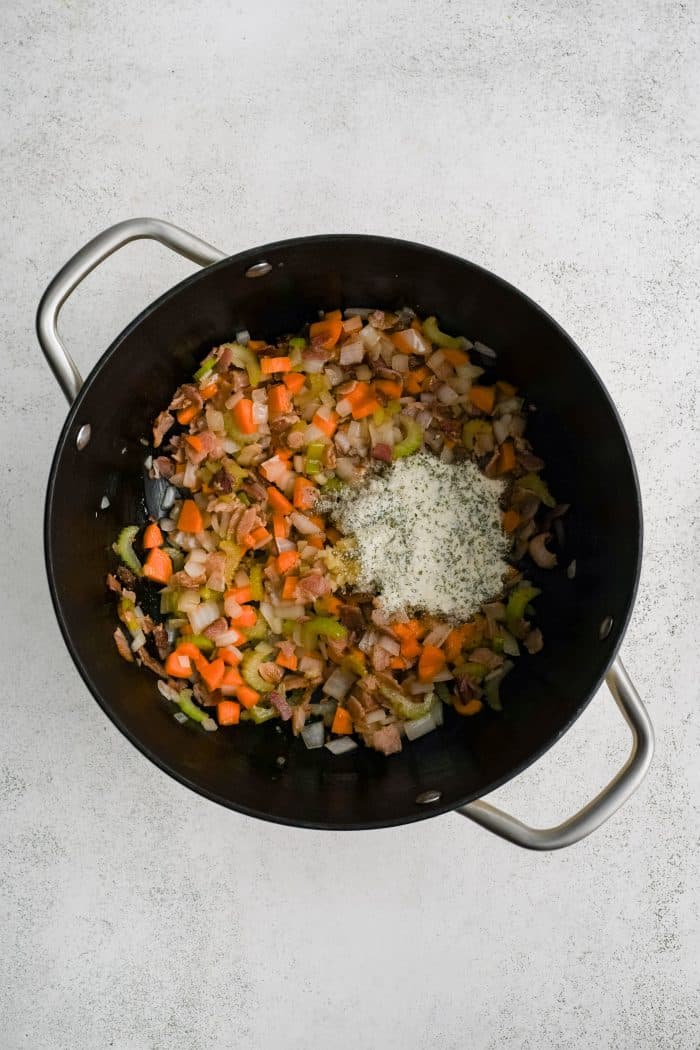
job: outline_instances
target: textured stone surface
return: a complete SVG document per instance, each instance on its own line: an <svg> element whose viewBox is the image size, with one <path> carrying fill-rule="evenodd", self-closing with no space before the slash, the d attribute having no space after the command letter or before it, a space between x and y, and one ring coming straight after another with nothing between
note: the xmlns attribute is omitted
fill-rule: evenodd
<svg viewBox="0 0 700 1050"><path fill-rule="evenodd" d="M385 2L125 2L2 3L2 107L10 114L0 127L4 227L0 322L3 336L1 529L5 687L0 769L0 1043L3 1050L249 1048L405 1048L685 1050L699 1045L698 699L698 413L697 28L691 3ZM41 541L42 496L65 404L36 347L32 320L39 294L69 253L113 221L139 214L161 214L229 250L291 235L352 229L422 240L477 260L520 286L552 312L584 347L618 403L635 451L645 500L646 554L639 598L622 653L657 726L658 754L649 778L632 802L593 838L555 856L526 855L451 815L404 829L350 835L309 833L251 822L190 794L144 761L105 719L80 682L59 637L44 578ZM627 733L603 694L555 750L497 797L533 822L560 819L597 790L624 757ZM187 272L187 265L154 246L132 245L91 278L65 312L63 332L84 370L142 305Z"/></svg>

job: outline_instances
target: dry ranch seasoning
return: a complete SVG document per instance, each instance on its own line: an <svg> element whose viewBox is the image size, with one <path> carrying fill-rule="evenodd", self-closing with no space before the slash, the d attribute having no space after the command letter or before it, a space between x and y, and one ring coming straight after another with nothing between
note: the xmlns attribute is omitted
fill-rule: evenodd
<svg viewBox="0 0 700 1050"><path fill-rule="evenodd" d="M485 477L473 462L445 463L425 451L397 461L383 474L361 489L346 488L331 508L331 515L340 529L355 536L358 550L360 589L376 591L383 609L391 615L417 610L451 620L467 620L481 605L501 592L509 541L502 529L499 502L505 486L502 481Z"/></svg>

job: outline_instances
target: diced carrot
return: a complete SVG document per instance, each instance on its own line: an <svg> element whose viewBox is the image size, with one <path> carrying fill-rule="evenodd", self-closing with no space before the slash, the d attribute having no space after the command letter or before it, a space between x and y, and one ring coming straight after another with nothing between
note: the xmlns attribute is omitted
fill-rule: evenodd
<svg viewBox="0 0 700 1050"><path fill-rule="evenodd" d="M280 650L275 660L278 665L286 669L293 671L297 670L298 666L298 659L296 654L286 655Z"/></svg>
<svg viewBox="0 0 700 1050"><path fill-rule="evenodd" d="M236 632L236 637L232 640L231 644L235 646L239 646L246 643L247 639L245 635L229 620L230 630Z"/></svg>
<svg viewBox="0 0 700 1050"><path fill-rule="evenodd" d="M371 415L378 409L382 407L381 404L376 397L372 397L367 400L352 408L352 415L354 420L360 420Z"/></svg>
<svg viewBox="0 0 700 1050"><path fill-rule="evenodd" d="M293 395L297 393L304 387L305 381L305 376L303 373L293 372L292 373L288 373L283 376L283 383L290 392Z"/></svg>
<svg viewBox="0 0 700 1050"><path fill-rule="evenodd" d="M329 321L333 321L342 320L342 313L340 309L336 309L331 311L326 311L324 314L324 320Z"/></svg>
<svg viewBox="0 0 700 1050"><path fill-rule="evenodd" d="M315 485L311 481L299 475L295 478L293 492L293 501L294 507L300 510L307 510L313 507L316 501L318 495L318 491Z"/></svg>
<svg viewBox="0 0 700 1050"><path fill-rule="evenodd" d="M261 526L253 530L251 534L249 534L253 541L252 547L259 548L264 546L272 540L272 535L265 527Z"/></svg>
<svg viewBox="0 0 700 1050"><path fill-rule="evenodd" d="M172 561L169 555L159 547L155 547L150 550L143 567L143 573L147 578L160 583L167 584L172 575L173 569Z"/></svg>
<svg viewBox="0 0 700 1050"><path fill-rule="evenodd" d="M234 668L241 662L241 656L229 647L225 647L218 650L218 654L228 666Z"/></svg>
<svg viewBox="0 0 700 1050"><path fill-rule="evenodd" d="M340 735L344 735L351 734L353 730L353 726L352 719L349 713L346 709L339 706L336 710L331 727L331 732Z"/></svg>
<svg viewBox="0 0 700 1050"><path fill-rule="evenodd" d="M405 670L407 665L405 660L400 656L395 656L390 659L389 665L391 669L398 670Z"/></svg>
<svg viewBox="0 0 700 1050"><path fill-rule="evenodd" d="M144 549L150 549L162 546L164 541L162 532L157 523L150 523L145 530L143 540L143 545Z"/></svg>
<svg viewBox="0 0 700 1050"><path fill-rule="evenodd" d="M252 350L257 350L261 349L267 345L264 340L257 340L249 339L247 346Z"/></svg>
<svg viewBox="0 0 700 1050"><path fill-rule="evenodd" d="M422 390L422 384L428 378L429 372L426 366L421 366L407 374L404 380L404 391L409 394L414 395L419 394Z"/></svg>
<svg viewBox="0 0 700 1050"><path fill-rule="evenodd" d="M222 726L229 725L235 725L239 723L240 715L240 705L237 701L223 700L217 704L217 716L218 724Z"/></svg>
<svg viewBox="0 0 700 1050"><path fill-rule="evenodd" d="M325 349L331 349L337 342L343 330L342 321L339 319L327 318L321 321L310 324L309 334L312 341L317 342Z"/></svg>
<svg viewBox="0 0 700 1050"><path fill-rule="evenodd" d="M329 418L325 418L317 411L312 419L312 423L328 437L332 438L338 425L339 417L335 412L331 412Z"/></svg>
<svg viewBox="0 0 700 1050"><path fill-rule="evenodd" d="M402 396L403 386L402 382L399 380L378 379L374 384L377 390L386 396L390 400L396 400Z"/></svg>
<svg viewBox="0 0 700 1050"><path fill-rule="evenodd" d="M285 601L294 601L297 586L299 582L299 577L295 576L286 576L282 588L282 599Z"/></svg>
<svg viewBox="0 0 700 1050"><path fill-rule="evenodd" d="M316 534L305 537L306 543L317 549L321 550L325 545L325 541L323 536L319 534Z"/></svg>
<svg viewBox="0 0 700 1050"><path fill-rule="evenodd" d="M276 539L288 538L290 530L290 525L288 520L284 515L277 513L272 514L273 534Z"/></svg>
<svg viewBox="0 0 700 1050"><path fill-rule="evenodd" d="M221 687L238 687L244 684L240 671L235 666L229 666L225 671L224 675L221 682Z"/></svg>
<svg viewBox="0 0 700 1050"><path fill-rule="evenodd" d="M246 709L249 709L256 705L257 702L260 698L260 693L251 687L244 684L238 687L236 694L237 698Z"/></svg>
<svg viewBox="0 0 700 1050"><path fill-rule="evenodd" d="M283 575L295 567L300 562L300 556L297 550L288 550L280 553L276 562L278 572Z"/></svg>
<svg viewBox="0 0 700 1050"><path fill-rule="evenodd" d="M291 371L292 365L291 359L286 356L284 357L264 357L260 358L260 365L262 374L267 375L277 373L282 373Z"/></svg>
<svg viewBox="0 0 700 1050"><path fill-rule="evenodd" d="M335 595L329 594L324 596L322 600L324 611L331 616L337 616L342 606L342 602Z"/></svg>
<svg viewBox="0 0 700 1050"><path fill-rule="evenodd" d="M271 417L276 417L290 412L292 408L292 403L289 390L284 384L275 384L268 389L268 411Z"/></svg>
<svg viewBox="0 0 700 1050"><path fill-rule="evenodd" d="M175 650L179 654L186 656L195 662L195 665L202 657L202 652L197 646L192 643L184 641L179 643Z"/></svg>
<svg viewBox="0 0 700 1050"><path fill-rule="evenodd" d="M442 349L442 354L444 359L455 368L469 364L470 360L468 354L464 351L457 349Z"/></svg>
<svg viewBox="0 0 700 1050"><path fill-rule="evenodd" d="M489 414L493 411L495 400L495 387L489 387L473 385L468 392L468 397L471 402L482 411Z"/></svg>
<svg viewBox="0 0 700 1050"><path fill-rule="evenodd" d="M242 587L232 588L227 590L224 595L225 599L230 598L240 605L246 604L252 601L252 588L249 586L244 586Z"/></svg>
<svg viewBox="0 0 700 1050"><path fill-rule="evenodd" d="M498 472L502 474L513 470L516 465L516 458L514 446L512 440L507 440L500 446L498 464Z"/></svg>
<svg viewBox="0 0 700 1050"><path fill-rule="evenodd" d="M356 381L347 393L342 397L353 407L363 403L373 396L372 388L368 382L362 381Z"/></svg>
<svg viewBox="0 0 700 1050"><path fill-rule="evenodd" d="M195 434L193 435L186 435L185 438L186 443L196 452L202 452L204 447L202 439L200 435Z"/></svg>
<svg viewBox="0 0 700 1050"><path fill-rule="evenodd" d="M358 316L354 316L343 320L343 332L347 334L358 331L362 328L362 319Z"/></svg>
<svg viewBox="0 0 700 1050"><path fill-rule="evenodd" d="M232 627L238 630L253 627L257 621L257 614L254 608L249 605L245 605L242 609L238 617L229 619Z"/></svg>
<svg viewBox="0 0 700 1050"><path fill-rule="evenodd" d="M188 407L184 408L177 412L176 416L178 423L185 425L189 424L196 416L199 410L196 404Z"/></svg>
<svg viewBox="0 0 700 1050"><path fill-rule="evenodd" d="M478 624L474 621L470 621L459 626L453 629L448 636L443 646L446 657L449 662L454 663L458 661L464 647L478 639L480 632Z"/></svg>
<svg viewBox="0 0 700 1050"><path fill-rule="evenodd" d="M210 663L204 661L198 668L199 673L206 684L208 688L212 692L219 687L225 675L226 667L223 658L216 658Z"/></svg>
<svg viewBox="0 0 700 1050"><path fill-rule="evenodd" d="M184 532L197 533L203 531L204 528L202 515L195 501L191 499L186 499L183 503L180 512L177 525L179 530Z"/></svg>
<svg viewBox="0 0 700 1050"><path fill-rule="evenodd" d="M446 662L446 657L444 651L436 646L432 645L424 645L418 664L418 674L419 680L425 682L433 680L436 674L444 669Z"/></svg>
<svg viewBox="0 0 700 1050"><path fill-rule="evenodd" d="M509 534L513 533L517 528L520 523L521 519L519 512L511 507L503 513L502 524L503 531Z"/></svg>
<svg viewBox="0 0 700 1050"><path fill-rule="evenodd" d="M456 696L453 699L453 709L459 714L465 716L471 716L475 715L481 711L483 707L483 703L479 700L474 698L465 702Z"/></svg>
<svg viewBox="0 0 700 1050"><path fill-rule="evenodd" d="M517 392L517 387L510 383L499 379L496 383L498 390L502 393L505 398L511 398L515 396Z"/></svg>
<svg viewBox="0 0 700 1050"><path fill-rule="evenodd" d="M267 487L267 498L270 505L276 513L283 515L287 515L293 511L293 504L274 486Z"/></svg>
<svg viewBox="0 0 700 1050"><path fill-rule="evenodd" d="M246 398L241 398L234 406L232 412L236 425L242 434L247 434L254 433L257 428L253 418L253 400Z"/></svg>
<svg viewBox="0 0 700 1050"><path fill-rule="evenodd" d="M204 401L208 400L216 394L218 390L218 384L214 382L207 385L200 390L200 395Z"/></svg>
<svg viewBox="0 0 700 1050"><path fill-rule="evenodd" d="M193 671L190 658L183 654L176 651L168 655L165 664L165 670L170 677L181 678L188 678L192 677Z"/></svg>

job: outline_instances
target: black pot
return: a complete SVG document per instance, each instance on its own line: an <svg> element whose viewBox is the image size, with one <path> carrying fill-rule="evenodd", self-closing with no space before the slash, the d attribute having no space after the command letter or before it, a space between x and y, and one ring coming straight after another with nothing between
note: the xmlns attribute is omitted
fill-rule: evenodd
<svg viewBox="0 0 700 1050"><path fill-rule="evenodd" d="M52 597L63 635L80 673L99 704L130 741L171 776L210 799L250 815L307 828L352 829L397 825L456 808L511 840L536 848L552 848L577 840L603 821L636 788L650 761L653 745L647 716L615 656L632 610L640 568L642 526L639 488L630 449L617 412L595 371L571 339L542 309L509 284L472 263L426 246L380 237L335 235L307 237L270 244L228 258L187 233L155 220L133 220L106 231L78 253L51 284L40 304L37 325L40 342L72 406L59 439L48 483L45 523L46 562ZM447 716L445 726L388 759L362 747L342 757L307 749L273 724L210 734L176 723L158 695L153 677L120 659L113 644L114 608L103 586L110 546L121 525L143 519L143 436L150 434L150 422L205 351L244 327L267 339L299 328L320 309L372 304L393 310L408 305L425 314L436 313L444 329L464 333L497 349L496 374L514 382L537 407L529 431L559 500L572 504L566 519L566 554L557 570L531 574L543 592L537 607L546 647L535 657L522 657L503 685L504 712L471 719ZM534 832L477 799L511 778L544 753L580 716L605 675L636 737L629 764L594 805L554 831ZM150 236L206 266L155 301L118 336L83 383L56 333L56 318L63 301L90 270L123 243ZM566 563L576 558L575 579L566 575ZM110 507L99 509L106 494Z"/></svg>

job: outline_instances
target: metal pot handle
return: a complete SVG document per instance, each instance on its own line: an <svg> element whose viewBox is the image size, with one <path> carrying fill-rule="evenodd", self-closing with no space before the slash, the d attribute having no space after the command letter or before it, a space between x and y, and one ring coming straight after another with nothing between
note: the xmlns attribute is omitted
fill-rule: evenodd
<svg viewBox="0 0 700 1050"><path fill-rule="evenodd" d="M80 373L58 334L57 323L61 308L72 292L93 269L118 249L135 240L142 239L155 240L195 263L204 266L226 259L227 255L190 233L168 222L151 218L136 218L119 223L102 232L77 252L62 268L47 287L38 308L36 322L37 335L41 348L69 403L75 399L83 383Z"/></svg>
<svg viewBox="0 0 700 1050"><path fill-rule="evenodd" d="M652 726L645 708L619 658L616 658L606 677L606 682L632 733L632 747L630 756L621 770L599 794L576 814L555 827L543 829L533 828L507 813L483 801L477 801L458 808L457 812L511 843L528 849L546 851L570 846L588 836L605 822L627 801L640 785L649 768L654 750L654 736Z"/></svg>

